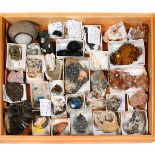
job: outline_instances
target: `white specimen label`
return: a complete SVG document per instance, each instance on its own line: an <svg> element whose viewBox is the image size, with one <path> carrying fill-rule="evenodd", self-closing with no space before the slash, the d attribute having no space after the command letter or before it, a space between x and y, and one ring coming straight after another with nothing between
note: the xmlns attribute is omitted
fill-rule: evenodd
<svg viewBox="0 0 155 155"><path fill-rule="evenodd" d="M39 100L40 102L40 115L43 116L51 116L51 101L47 99L41 99Z"/></svg>
<svg viewBox="0 0 155 155"><path fill-rule="evenodd" d="M101 43L101 39L100 41L101 36L100 38L101 33L99 28L94 26L89 26L88 29L88 43L91 43L96 45L100 45Z"/></svg>
<svg viewBox="0 0 155 155"><path fill-rule="evenodd" d="M81 41L82 37L82 23L78 21L72 20L68 20L67 24L68 32L68 36L69 38L73 38L80 39Z"/></svg>

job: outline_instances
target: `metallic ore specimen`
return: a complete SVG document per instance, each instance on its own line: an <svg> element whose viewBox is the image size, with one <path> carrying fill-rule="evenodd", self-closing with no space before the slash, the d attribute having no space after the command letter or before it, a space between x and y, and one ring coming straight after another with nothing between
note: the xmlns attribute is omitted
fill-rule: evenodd
<svg viewBox="0 0 155 155"><path fill-rule="evenodd" d="M73 126L74 130L78 133L86 133L87 131L88 123L85 117L80 113L79 115L74 118L73 122Z"/></svg>

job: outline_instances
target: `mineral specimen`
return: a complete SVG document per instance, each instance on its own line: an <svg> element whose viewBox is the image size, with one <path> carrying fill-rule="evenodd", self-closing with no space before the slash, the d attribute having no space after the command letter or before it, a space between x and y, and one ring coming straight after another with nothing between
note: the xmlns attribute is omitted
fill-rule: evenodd
<svg viewBox="0 0 155 155"><path fill-rule="evenodd" d="M40 134L45 132L45 131L49 124L49 117L44 117L46 116L43 117L38 115L34 117L36 118L33 119L33 132L36 133L40 133Z"/></svg>
<svg viewBox="0 0 155 155"><path fill-rule="evenodd" d="M116 111L117 111L122 101L120 97L118 97L115 95L107 99L106 100L106 104L107 110Z"/></svg>
<svg viewBox="0 0 155 155"><path fill-rule="evenodd" d="M57 51L57 56L83 56L83 43L79 41L73 40L74 41L70 41L67 45L66 49L61 49ZM64 43L59 43L62 44Z"/></svg>
<svg viewBox="0 0 155 155"><path fill-rule="evenodd" d="M83 85L84 84L88 81L89 77L88 79L89 74L88 76L88 71L82 67L80 63L78 62L75 62L71 63L67 63L69 64L65 66L65 87L66 93L76 93Z"/></svg>
<svg viewBox="0 0 155 155"><path fill-rule="evenodd" d="M18 71L19 72L12 71L8 74L7 79L9 83L24 83L24 74L22 70Z"/></svg>
<svg viewBox="0 0 155 155"><path fill-rule="evenodd" d="M83 100L82 97L78 96L79 97L69 97L68 99L68 103L71 109L80 109L81 108L83 104Z"/></svg>
<svg viewBox="0 0 155 155"><path fill-rule="evenodd" d="M46 66L48 66L49 70L52 71L56 68L55 60L55 56L52 52L51 54L46 54L45 57Z"/></svg>
<svg viewBox="0 0 155 155"><path fill-rule="evenodd" d="M7 108L5 112L5 123L8 134L13 135L15 135L22 134L24 130L25 127L26 129L31 122L33 118L32 111L32 106L30 102L23 102L21 103L17 103L13 104L8 107Z"/></svg>
<svg viewBox="0 0 155 155"><path fill-rule="evenodd" d="M67 49L74 52L74 51L78 51L82 50L83 46L82 48L82 43L77 41L70 41L67 46Z"/></svg>
<svg viewBox="0 0 155 155"><path fill-rule="evenodd" d="M14 42L21 44L29 44L37 38L38 34L38 27L34 24L32 22L24 21L21 21L17 22L13 24L10 26L8 34L9 34L10 39Z"/></svg>
<svg viewBox="0 0 155 155"><path fill-rule="evenodd" d="M106 42L110 41L122 41L127 40L127 33L125 29L124 23L122 22L118 22L120 23L117 23L109 27L105 33L103 37L104 42L108 43Z"/></svg>
<svg viewBox="0 0 155 155"><path fill-rule="evenodd" d="M23 60L22 59L22 47L18 45L12 45L10 46L9 47L9 54L11 59L17 61Z"/></svg>
<svg viewBox="0 0 155 155"><path fill-rule="evenodd" d="M142 53L142 52L139 48L134 46L135 45L129 44L124 44L118 49L119 50L110 55L110 60L112 64L117 65L127 65L131 64L135 61L137 61L139 57Z"/></svg>
<svg viewBox="0 0 155 155"><path fill-rule="evenodd" d="M147 102L148 102L148 95L143 91L139 91L135 93L129 97L129 103L132 107L142 110L144 110Z"/></svg>
<svg viewBox="0 0 155 155"><path fill-rule="evenodd" d="M12 102L21 101L22 97L23 99L24 90L23 85L18 83L7 83L5 87L6 93L8 97L9 97Z"/></svg>
<svg viewBox="0 0 155 155"><path fill-rule="evenodd" d="M148 76L144 74L140 75L134 75L134 76L129 74L129 72L126 72L122 70L111 70L109 74L109 81L110 87L112 87L114 89L122 90L126 90L133 87L138 88L140 88L145 91L148 91Z"/></svg>
<svg viewBox="0 0 155 155"><path fill-rule="evenodd" d="M105 133L109 133L116 132L119 128L119 126L116 114L114 112L108 111L103 112L105 111L100 111L95 113L94 114L94 125L99 129Z"/></svg>
<svg viewBox="0 0 155 155"><path fill-rule="evenodd" d="M26 50L27 55L37 55L41 54L40 44L38 43L32 43L27 46L27 52Z"/></svg>
<svg viewBox="0 0 155 155"><path fill-rule="evenodd" d="M61 37L62 36L62 32L57 30L54 30L53 32L53 36L54 35Z"/></svg>
<svg viewBox="0 0 155 155"><path fill-rule="evenodd" d="M53 135L59 135L65 130L68 125L68 122L60 122L62 123L58 123L53 126L53 132L52 130Z"/></svg>
<svg viewBox="0 0 155 155"><path fill-rule="evenodd" d="M41 30L43 31L39 31L39 42L42 50L47 54L49 54L54 53L54 52L50 38L50 37L47 30Z"/></svg>
<svg viewBox="0 0 155 155"><path fill-rule="evenodd" d="M62 60L60 60L56 59L55 65L56 65L54 70L52 71L48 65L46 65L46 70L45 74L47 79L51 81L53 80L57 80L61 79L61 77L63 66L62 67L63 63L62 65Z"/></svg>
<svg viewBox="0 0 155 155"><path fill-rule="evenodd" d="M89 93L87 93L86 96L86 104L88 108L95 109L101 108L105 109L105 98L104 97L97 94L93 92Z"/></svg>
<svg viewBox="0 0 155 155"><path fill-rule="evenodd" d="M60 85L56 84L52 89L51 92L54 93L60 94L62 91L62 87Z"/></svg>
<svg viewBox="0 0 155 155"><path fill-rule="evenodd" d="M145 132L146 122L145 113L141 111L134 111L132 114L132 115L128 120L123 123L123 127L122 125L124 131L128 134L139 134L137 133L141 134L144 134Z"/></svg>
<svg viewBox="0 0 155 155"><path fill-rule="evenodd" d="M41 76L42 75L43 67L43 62L40 56L40 58L38 57L39 58L35 57L37 58L33 57L29 57L31 56L27 57L27 62L26 60L27 66L27 73L28 77L33 78L35 78L40 75Z"/></svg>
<svg viewBox="0 0 155 155"><path fill-rule="evenodd" d="M133 40L142 39L146 42L147 42L149 33L149 29L147 24L141 23L143 24L137 25L135 26L130 28L128 34L128 36L129 40Z"/></svg>
<svg viewBox="0 0 155 155"><path fill-rule="evenodd" d="M52 107L53 115L57 116L62 115L64 114L65 116L66 112L66 105L64 96L53 96L51 99L52 103Z"/></svg>
<svg viewBox="0 0 155 155"><path fill-rule="evenodd" d="M88 132L87 131L88 123L85 117L80 113L79 115L74 118L73 122L73 126L74 130L79 134Z"/></svg>
<svg viewBox="0 0 155 155"><path fill-rule="evenodd" d="M100 94L102 94L105 89L106 89L108 81L107 83L107 79L103 71L96 71L92 73L91 76L91 89L96 92Z"/></svg>

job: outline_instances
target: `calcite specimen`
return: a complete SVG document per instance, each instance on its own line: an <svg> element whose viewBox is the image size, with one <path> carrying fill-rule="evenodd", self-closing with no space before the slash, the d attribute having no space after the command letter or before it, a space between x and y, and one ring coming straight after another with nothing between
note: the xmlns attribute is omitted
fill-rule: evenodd
<svg viewBox="0 0 155 155"><path fill-rule="evenodd" d="M94 125L99 129L105 133L109 133L116 132L119 128L118 120L116 114L114 112L108 111L98 111L100 112L95 112L94 115Z"/></svg>
<svg viewBox="0 0 155 155"><path fill-rule="evenodd" d="M127 121L123 122L122 129L123 127L123 129L126 133L127 134L143 134L145 133L146 125L146 120L145 113L142 111L134 111L132 114L132 115Z"/></svg>
<svg viewBox="0 0 155 155"><path fill-rule="evenodd" d="M127 33L123 22L118 22L120 23L117 23L109 27L105 33L103 37L104 42L108 43L106 42L110 41L122 41L127 40Z"/></svg>
<svg viewBox="0 0 155 155"><path fill-rule="evenodd" d="M56 67L56 66L55 62L56 64L55 60L55 56L52 52L51 54L46 54L45 57L45 61L46 65L49 69L49 71L53 71Z"/></svg>
<svg viewBox="0 0 155 155"><path fill-rule="evenodd" d="M149 33L149 29L147 24L141 23L143 24L140 24L130 28L128 34L128 36L129 40L133 40L142 39L146 42L147 42Z"/></svg>
<svg viewBox="0 0 155 155"><path fill-rule="evenodd" d="M58 123L53 126L53 132L52 130L53 135L58 135L62 133L60 132L63 132L66 128L68 126L68 122L60 122L62 123Z"/></svg>
<svg viewBox="0 0 155 155"><path fill-rule="evenodd" d="M137 61L139 57L142 53L142 51L137 47L131 44L123 44L118 50L110 55L110 60L112 64L117 65L127 65L131 64L135 61Z"/></svg>
<svg viewBox="0 0 155 155"><path fill-rule="evenodd" d="M53 64L53 68L51 67L53 69L54 67L54 70L49 69L51 68L47 65L46 66L46 72L45 73L46 77L49 81L56 80L60 80L61 78L62 71L63 67L62 64L63 66L62 60L60 60L56 59L55 65L55 69Z"/></svg>
<svg viewBox="0 0 155 155"><path fill-rule="evenodd" d="M129 104L135 108L142 110L144 110L147 102L148 102L148 95L143 91L139 91L135 93L129 97Z"/></svg>
<svg viewBox="0 0 155 155"><path fill-rule="evenodd" d="M7 79L9 83L24 83L24 75L22 70L18 71L19 72L12 71L8 74Z"/></svg>
<svg viewBox="0 0 155 155"><path fill-rule="evenodd" d="M115 95L110 98L106 99L106 105L107 109L113 111L117 111L122 101L121 98L120 98Z"/></svg>
<svg viewBox="0 0 155 155"><path fill-rule="evenodd" d="M86 133L87 131L88 123L85 117L80 113L79 115L74 118L73 123L73 127L76 132L80 134L81 133Z"/></svg>
<svg viewBox="0 0 155 155"><path fill-rule="evenodd" d="M7 83L5 87L6 91L6 93L12 102L21 101L22 98L24 93L24 89L22 84L16 83Z"/></svg>
<svg viewBox="0 0 155 155"><path fill-rule="evenodd" d="M22 134L25 128L29 127L28 126L31 122L33 118L32 111L32 104L29 102L23 102L19 103L13 104L8 107L7 108L5 112L5 123L8 134L15 135Z"/></svg>

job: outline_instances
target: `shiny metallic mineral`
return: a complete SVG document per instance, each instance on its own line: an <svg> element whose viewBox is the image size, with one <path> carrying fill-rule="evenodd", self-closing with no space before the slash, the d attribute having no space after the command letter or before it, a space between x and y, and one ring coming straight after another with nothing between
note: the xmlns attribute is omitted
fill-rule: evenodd
<svg viewBox="0 0 155 155"><path fill-rule="evenodd" d="M73 126L74 130L78 133L86 133L87 131L88 123L85 117L80 113L79 115L74 118L73 122Z"/></svg>

